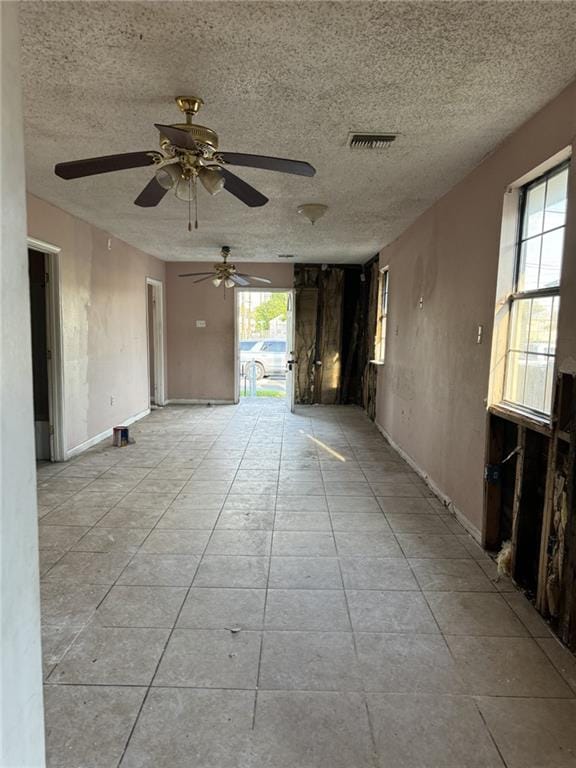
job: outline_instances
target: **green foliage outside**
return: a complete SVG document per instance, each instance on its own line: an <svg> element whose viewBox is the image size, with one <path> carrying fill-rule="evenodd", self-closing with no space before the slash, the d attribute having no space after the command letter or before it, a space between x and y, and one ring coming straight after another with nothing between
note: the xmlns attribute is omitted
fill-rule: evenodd
<svg viewBox="0 0 576 768"><path fill-rule="evenodd" d="M286 308L287 298L286 294L280 293L273 293L269 299L255 308L254 313L254 317L256 321L257 328L261 331L268 330L272 320L279 317L284 321L286 318Z"/></svg>
<svg viewBox="0 0 576 768"><path fill-rule="evenodd" d="M263 397L282 398L286 396L284 391L275 390L261 389L257 389L256 394L257 397Z"/></svg>

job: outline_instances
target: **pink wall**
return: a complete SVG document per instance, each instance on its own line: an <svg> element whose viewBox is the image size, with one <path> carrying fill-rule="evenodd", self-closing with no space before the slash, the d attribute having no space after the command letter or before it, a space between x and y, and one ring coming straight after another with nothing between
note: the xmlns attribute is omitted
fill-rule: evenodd
<svg viewBox="0 0 576 768"><path fill-rule="evenodd" d="M424 213L403 235L380 253L381 266L390 265L390 290L386 361L379 371L377 398L377 422L392 439L419 467L479 532L483 525L483 472L487 418L485 401L487 397L503 199L507 186L565 147L573 144L576 131L576 84L572 85L518 130L447 195ZM568 370L576 367L576 215L576 172L572 172L563 278L558 359L561 368ZM483 344L476 343L479 324L485 326Z"/></svg>
<svg viewBox="0 0 576 768"><path fill-rule="evenodd" d="M194 286L192 279L178 278L179 274L189 272L204 272L210 269L211 263L176 262L166 264L168 391L168 398L174 400L189 400L234 401L234 366L235 312L234 291L214 287L210 281ZM271 279L273 288L293 288L293 266L289 264L242 263L242 271ZM206 320L206 327L196 327L196 320Z"/></svg>
<svg viewBox="0 0 576 768"><path fill-rule="evenodd" d="M99 229L32 195L28 195L28 236L61 247L60 259L66 446L70 450L149 407L146 308L146 276L164 281L165 267L163 262L134 248ZM109 237L112 245L108 251Z"/></svg>

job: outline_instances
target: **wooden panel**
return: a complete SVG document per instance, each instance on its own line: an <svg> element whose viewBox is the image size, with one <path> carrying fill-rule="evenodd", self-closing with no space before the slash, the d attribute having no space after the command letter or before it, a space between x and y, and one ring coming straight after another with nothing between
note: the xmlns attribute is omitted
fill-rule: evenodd
<svg viewBox="0 0 576 768"><path fill-rule="evenodd" d="M562 639L572 650L576 651L576 376L570 381L571 387L569 430L570 439L566 470L566 505L567 515L561 588L559 632ZM566 381L563 386L569 386Z"/></svg>
<svg viewBox="0 0 576 768"><path fill-rule="evenodd" d="M553 619L557 619L560 612L560 602L562 590L563 566L565 550L565 535L568 516L566 485L568 466L568 450L565 444L555 441L553 452L555 456L554 463L554 477L550 515L550 524L545 537L543 532L543 545L546 551L546 558L544 578L544 583L539 584L540 600L536 606Z"/></svg>
<svg viewBox="0 0 576 768"><path fill-rule="evenodd" d="M295 341L298 369L295 386L296 402L304 404L324 404L355 403L365 406L366 400L370 397L372 413L375 407L375 393L376 373L368 361L373 357L377 307L378 275L378 260L377 257L365 267L328 265L324 270L320 265L295 265L294 283L296 292ZM321 361L321 366L314 362Z"/></svg>
<svg viewBox="0 0 576 768"><path fill-rule="evenodd" d="M511 535L512 547L511 574L515 573L517 550L516 548L518 536L519 512L522 499L522 484L525 453L526 429L522 426L518 426L518 445L519 451L516 464L516 476L512 514L512 537Z"/></svg>
<svg viewBox="0 0 576 768"><path fill-rule="evenodd" d="M377 389L378 365L369 361L365 368L363 384L363 406L369 418L374 421L376 417L376 401Z"/></svg>
<svg viewBox="0 0 576 768"><path fill-rule="evenodd" d="M342 338L343 371L342 375L341 402L358 404L366 409L366 378L368 361L373 357L375 326L370 322L369 315L374 273L373 264L377 262L377 256L373 261L368 263L362 271L348 269L344 271L343 329Z"/></svg>
<svg viewBox="0 0 576 768"><path fill-rule="evenodd" d="M364 366L362 388L362 399L361 403L370 419L374 421L376 417L376 392L378 376L378 366L371 362L374 358L375 352L375 340L377 324L378 308L379 276L379 260L376 256L370 266L369 275L368 304L366 311L366 327L364 337Z"/></svg>
<svg viewBox="0 0 576 768"><path fill-rule="evenodd" d="M549 446L549 458L546 479L546 486L545 501L541 534L540 549L538 569L538 580L536 600L536 608L543 613L547 613L547 586L550 567L550 549L549 545L552 528L555 502L556 472L557 440L551 440Z"/></svg>
<svg viewBox="0 0 576 768"><path fill-rule="evenodd" d="M316 287L297 286L295 292L295 357L297 361L295 382L295 402L301 404L312 404L314 400L314 389L316 341L318 291Z"/></svg>
<svg viewBox="0 0 576 768"><path fill-rule="evenodd" d="M517 518L515 549L516 555L514 574L514 580L531 598L537 595L544 514L550 459L550 442L549 438L533 430L525 429L521 484L521 498Z"/></svg>
<svg viewBox="0 0 576 768"><path fill-rule="evenodd" d="M314 402L322 404L336 404L340 402L342 356L341 358L342 312L342 304L344 279L343 270L339 268L333 268L319 272L319 290L317 358L322 364L316 366L315 391Z"/></svg>

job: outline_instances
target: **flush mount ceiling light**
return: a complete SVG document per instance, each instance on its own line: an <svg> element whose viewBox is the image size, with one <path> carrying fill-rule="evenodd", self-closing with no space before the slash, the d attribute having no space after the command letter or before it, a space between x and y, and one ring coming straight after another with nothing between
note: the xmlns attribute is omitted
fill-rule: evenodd
<svg viewBox="0 0 576 768"><path fill-rule="evenodd" d="M298 206L297 212L305 217L313 226L317 220L319 220L326 212L329 206L322 204L311 203Z"/></svg>

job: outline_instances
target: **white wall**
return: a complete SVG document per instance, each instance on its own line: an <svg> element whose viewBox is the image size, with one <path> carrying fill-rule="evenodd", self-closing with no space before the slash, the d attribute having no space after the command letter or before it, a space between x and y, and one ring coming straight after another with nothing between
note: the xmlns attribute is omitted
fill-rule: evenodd
<svg viewBox="0 0 576 768"><path fill-rule="evenodd" d="M576 81L518 129L461 182L423 214L403 234L380 253L380 264L389 267L390 286L385 365L379 367L376 420L393 442L403 450L463 516L478 539L485 528L483 469L484 471L487 417L486 413L504 195L510 185L571 145L576 153ZM572 370L576 365L576 261L574 257L576 243L576 173L572 164L561 292L557 355L558 370ZM482 343L477 343L479 324L484 328Z"/></svg>
<svg viewBox="0 0 576 768"><path fill-rule="evenodd" d="M147 331L147 295L146 276L164 282L165 263L141 251L55 206L32 195L28 195L28 236L59 247L60 278L65 414L65 446L68 452L81 448L97 436L110 431L112 427L146 412L149 406Z"/></svg>
<svg viewBox="0 0 576 768"><path fill-rule="evenodd" d="M2 83L1 104L1 180L0 337L0 539L1 543L0 598L1 645L0 706L1 721L0 764L3 768L38 768L44 765L44 749L37 533L29 297L26 240L26 220L23 134L19 69L20 55L16 3L1 2L0 6Z"/></svg>
<svg viewBox="0 0 576 768"><path fill-rule="evenodd" d="M223 288L216 289L210 281L196 285L192 280L179 278L178 274L205 271L209 265L204 262L172 262L166 264L167 358L168 362L168 398L174 400L184 400L188 399L233 401L235 395L234 364L235 316L234 290L228 290L225 295ZM271 288L289 289L293 288L293 265L284 263L241 262L242 272L268 278L271 282ZM196 326L196 320L204 320L206 325L200 328Z"/></svg>

